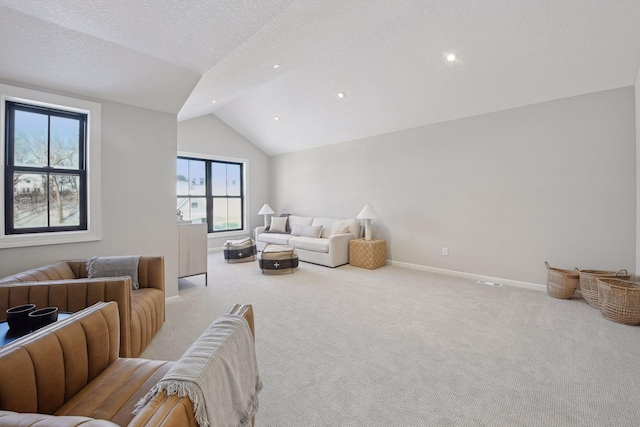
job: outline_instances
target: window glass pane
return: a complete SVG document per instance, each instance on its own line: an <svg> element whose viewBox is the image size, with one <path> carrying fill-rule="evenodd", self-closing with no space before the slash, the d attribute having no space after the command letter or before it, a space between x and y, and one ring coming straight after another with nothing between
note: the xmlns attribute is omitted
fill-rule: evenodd
<svg viewBox="0 0 640 427"><path fill-rule="evenodd" d="M48 165L48 149L47 145L48 131L48 115L15 110L15 120L14 135L15 139L14 152L14 164L17 166L24 166L43 167Z"/></svg>
<svg viewBox="0 0 640 427"><path fill-rule="evenodd" d="M227 199L221 198L213 198L213 207L214 225L213 227L214 231L223 230L228 229L227 224Z"/></svg>
<svg viewBox="0 0 640 427"><path fill-rule="evenodd" d="M190 221L190 211L189 198L179 197L177 199L177 219L179 220Z"/></svg>
<svg viewBox="0 0 640 427"><path fill-rule="evenodd" d="M227 195L232 196L241 196L241 190L240 186L241 182L240 175L240 165L234 164L227 164Z"/></svg>
<svg viewBox="0 0 640 427"><path fill-rule="evenodd" d="M206 210L206 198L190 198L189 204L190 210L190 221L196 221L201 220L206 223L206 219L207 215Z"/></svg>
<svg viewBox="0 0 640 427"><path fill-rule="evenodd" d="M79 177L74 175L65 175L51 174L49 181L49 214L51 227L60 226L76 226L80 224L79 213L80 208L79 195Z"/></svg>
<svg viewBox="0 0 640 427"><path fill-rule="evenodd" d="M227 179L226 172L227 169L226 164L213 162L211 167L212 175L212 196L226 196L227 194L226 177Z"/></svg>
<svg viewBox="0 0 640 427"><path fill-rule="evenodd" d="M228 199L228 221L227 225L228 229L241 229L242 217L241 199L234 198L232 199Z"/></svg>
<svg viewBox="0 0 640 427"><path fill-rule="evenodd" d="M48 227L47 218L47 199L46 176L34 174L30 174L14 173L14 228L18 229L21 228Z"/></svg>
<svg viewBox="0 0 640 427"><path fill-rule="evenodd" d="M205 161L189 160L189 194L194 195L206 195L205 176Z"/></svg>
<svg viewBox="0 0 640 427"><path fill-rule="evenodd" d="M188 160L179 158L177 161L177 195L184 195L188 194L189 186L189 177Z"/></svg>
<svg viewBox="0 0 640 427"><path fill-rule="evenodd" d="M79 120L54 116L51 116L50 129L50 165L53 167L58 167L70 169L79 169L79 164L80 124Z"/></svg>

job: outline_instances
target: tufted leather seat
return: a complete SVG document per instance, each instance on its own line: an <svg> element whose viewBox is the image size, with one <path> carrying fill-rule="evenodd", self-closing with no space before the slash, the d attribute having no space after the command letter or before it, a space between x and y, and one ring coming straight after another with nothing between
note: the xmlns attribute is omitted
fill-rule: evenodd
<svg viewBox="0 0 640 427"><path fill-rule="evenodd" d="M119 307L121 344L120 349L120 357L138 357L146 347L165 321L164 264L164 257L140 257L138 268L139 289L132 290L130 277L87 279L86 260L60 261L50 265L30 270L0 279L0 321L6 318L6 308L33 302L39 308L55 305L61 311L76 312L100 301L116 301Z"/></svg>

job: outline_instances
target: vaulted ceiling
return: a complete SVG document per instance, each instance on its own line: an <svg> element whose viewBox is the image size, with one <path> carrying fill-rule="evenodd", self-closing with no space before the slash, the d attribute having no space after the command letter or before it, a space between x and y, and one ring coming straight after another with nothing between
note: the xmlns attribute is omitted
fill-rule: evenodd
<svg viewBox="0 0 640 427"><path fill-rule="evenodd" d="M0 79L144 107L178 115L179 121L213 113L271 156L414 127L634 84L640 61L640 0L548 0L526 1L500 0L220 0L194 1L162 0L52 1L0 0ZM445 58L450 52L458 56L453 62Z"/></svg>

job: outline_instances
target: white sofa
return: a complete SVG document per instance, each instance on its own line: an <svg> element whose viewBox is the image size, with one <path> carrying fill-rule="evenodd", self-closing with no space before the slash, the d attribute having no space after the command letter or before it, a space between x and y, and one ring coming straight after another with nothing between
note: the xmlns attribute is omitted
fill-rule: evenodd
<svg viewBox="0 0 640 427"><path fill-rule="evenodd" d="M361 237L362 228L358 219L319 218L290 215L288 219L287 233L277 232L270 230L263 226L255 228L255 239L258 252L262 251L267 244L289 245L295 247L299 260L331 267L336 267L349 263L349 244L350 240ZM319 237L309 237L306 232L317 232L318 225L322 227Z"/></svg>

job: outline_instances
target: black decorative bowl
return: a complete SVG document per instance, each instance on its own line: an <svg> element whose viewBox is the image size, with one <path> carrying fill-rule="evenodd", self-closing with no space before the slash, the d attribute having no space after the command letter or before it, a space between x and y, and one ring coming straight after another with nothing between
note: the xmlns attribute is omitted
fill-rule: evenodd
<svg viewBox="0 0 640 427"><path fill-rule="evenodd" d="M36 306L35 304L25 304L23 305L17 306L10 308L6 310L6 318L9 328L13 330L30 330L30 323L28 315L31 312L35 310Z"/></svg>
<svg viewBox="0 0 640 427"><path fill-rule="evenodd" d="M33 311L28 314L31 330L34 331L56 321L58 317L58 307L47 307Z"/></svg>

